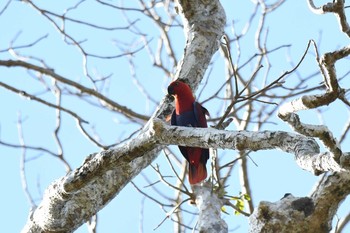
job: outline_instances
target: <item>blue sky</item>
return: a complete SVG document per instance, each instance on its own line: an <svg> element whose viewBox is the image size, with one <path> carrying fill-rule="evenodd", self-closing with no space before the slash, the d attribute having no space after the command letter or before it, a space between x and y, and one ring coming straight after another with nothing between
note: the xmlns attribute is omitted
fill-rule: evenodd
<svg viewBox="0 0 350 233"><path fill-rule="evenodd" d="M267 81L272 81L285 71L291 69L288 56L296 63L303 53L309 40L313 39L319 43L320 54L348 45L348 38L340 32L336 18L332 15L315 15L308 10L306 1L287 1L279 10L269 15L263 32L268 38L267 47L271 49L283 45L291 45L291 47L278 50L269 57L272 66ZM59 74L88 86L92 85L84 75L82 55L76 48L67 45L57 30L32 8L26 4L14 0L0 17L0 26L2 33L0 39L0 50L8 48L12 40L14 47L30 43L43 36L48 36L33 47L15 50L21 54L34 56L42 59ZM111 75L108 88L103 88L103 93L120 104L128 106L136 112L151 115L153 111L166 92L166 88L170 80L161 70L155 68L145 49L133 55L135 76L133 78L127 58L105 60L88 57L88 72L95 77ZM318 178L298 167L293 160L293 156L279 151L261 151L250 154L257 166L250 162L249 168L255 206L262 200L273 202L277 201L286 193L291 193L295 196L306 196ZM17 120L20 115L23 120L22 126L25 142L30 145L43 146L54 151L58 149L52 135L55 124L55 110L26 99L0 87L0 104L2 111L0 117L0 139L6 142L18 144ZM138 232L141 225L144 232L152 232L166 215L158 205L140 195L131 184L126 186L116 198L99 213L98 232ZM1 219L3 232L19 232L25 224L30 206L22 187L20 174L21 150L0 146L0 172L3 189L0 200L4 215ZM92 123L87 127L90 132L96 132L106 144L119 142L141 126L136 124L129 124L125 118L115 113L102 110L74 97L64 96L62 100L64 106L75 111L82 117ZM104 31L74 24L66 24L66 30L78 40L89 39L83 44L90 52L106 56L122 54L125 49L135 50L143 46L140 36L126 30ZM65 171L62 162L51 156L33 151L27 151L26 174L30 191L37 205L46 187L54 180L64 175ZM66 114L62 114L62 128L60 136L64 149L64 155L73 169L79 166L87 155L100 150L82 136L73 119ZM54 103L56 98L49 92L44 92L43 84L32 77L33 73L26 70L0 67L0 81L13 85ZM74 18L85 19L96 24L112 27L128 25L123 14L118 14L91 1L87 1L77 10L67 15ZM232 21L234 20L238 33L243 29L253 10L253 4L249 1L222 0L227 16L226 33L232 37ZM205 78L209 77L209 84L200 86L201 93L200 102L213 94L224 79L225 71L223 58L218 51L212 59L211 72L206 73ZM321 109L324 113L324 122L339 138L344 124L349 118L348 110L338 101ZM156 51L159 32L149 19L136 12L127 13L130 20L137 20L137 27L150 42L150 48ZM254 35L259 16L252 23L252 28L248 33L247 38L241 42L241 64L255 53ZM223 215L230 229L238 229L233 232L247 232L247 219L242 216L235 216L230 209L231 215ZM157 180L157 175L152 168L148 167L133 182L146 192L152 193L152 188L143 188L148 184L144 177L153 182ZM310 50L305 60L298 70L301 76L309 75L318 70L313 50ZM177 60L181 58L184 45L183 31L178 27L170 30ZM60 14L69 6L75 5L68 1L35 1L36 4ZM303 121L315 124L320 123L317 111L300 112ZM263 130L279 130L292 131L287 125L276 118L277 124L265 124ZM232 195L238 195L240 190L237 170L227 191ZM158 164L165 173L170 169L163 152L153 164ZM204 105L214 114L223 110L218 107L218 102L212 101ZM154 232L168 232L172 227L172 222L168 219ZM148 101L143 93L135 87L135 80L141 83L154 101ZM220 150L219 155L226 159L237 155L236 151ZM346 67L347 59L336 68L340 76L348 71ZM17 59L13 55L7 52L0 52L0 60ZM158 188L171 197L175 191L160 185ZM348 138L342 146L344 151L349 151L350 147ZM293 75L286 79L286 84L292 84L297 77ZM308 83L310 85L321 82L321 76ZM76 232L88 232L83 224ZM189 210L197 212L192 206L185 204ZM232 54L234 62L237 55L234 48ZM187 220L193 226L196 218ZM0 3L0 10L4 7L6 0ZM49 77L42 77L45 82L50 83ZM246 76L252 68L247 67ZM230 126L229 130L235 130L234 126ZM344 209L339 215L346 214ZM170 147L176 152L177 147ZM135 3L127 2L131 6Z"/></svg>

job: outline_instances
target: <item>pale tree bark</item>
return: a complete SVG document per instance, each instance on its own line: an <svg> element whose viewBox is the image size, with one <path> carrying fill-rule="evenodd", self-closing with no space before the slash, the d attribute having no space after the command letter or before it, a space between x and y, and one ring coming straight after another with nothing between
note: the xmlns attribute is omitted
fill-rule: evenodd
<svg viewBox="0 0 350 233"><path fill-rule="evenodd" d="M241 150L259 150L278 149L295 155L296 161L298 157L316 156L320 154L319 147L314 139L300 135L281 131L273 132L269 131L259 132L237 131L227 131L223 130L180 127L170 126L160 120L152 120L149 129L122 147L92 155L78 170L52 184L46 192L40 206L35 210L27 227L32 227L27 231L32 232L41 231L34 226L46 226L45 231L59 228L59 231L71 231L63 226L80 217L81 224L94 214L92 210L107 204L111 197L109 190L114 190L128 183L122 179L129 179L130 175L126 173L130 170L136 171L141 169L137 160L143 160L142 153L155 150L161 145L177 144L187 146L195 146ZM330 230L330 223L338 206L350 192L350 176L348 170L327 176L320 183L311 198L295 198L291 196L284 198L278 203L261 202L250 218L251 224L251 232L276 232L280 230L293 229L288 232L326 232ZM195 187L196 203L200 209L198 228L204 232L227 232L227 226L220 216L220 209L226 203L224 199L211 191L211 186L208 184L203 186ZM333 169L332 167L324 166L321 163L328 163L328 159L323 159L318 168ZM105 192L101 192L105 186L109 188ZM349 157L350 153L344 153L344 157ZM58 193L58 190L64 190L64 193ZM321 170L324 172L333 170ZM54 225L58 223L64 225ZM119 188L114 195L120 190Z"/></svg>
<svg viewBox="0 0 350 233"><path fill-rule="evenodd" d="M156 144L150 135L149 124L146 124L139 136L122 146L99 153L91 154L80 167L71 172L66 176L53 182L46 190L41 204L30 213L27 223L22 232L72 232L92 217L110 201L138 174L156 158L162 148L160 145ZM179 62L175 78L185 80L195 89L202 78L208 66L213 54L217 51L226 21L225 13L219 1L184 0L178 2L178 12L182 17L187 40L183 59ZM158 118L163 119L172 112L171 101L166 96L151 119ZM9 66L16 65L16 62L9 62Z"/></svg>
<svg viewBox="0 0 350 233"><path fill-rule="evenodd" d="M272 203L263 201L259 203L254 212L250 217L250 232L318 232L323 233L330 232L332 228L332 221L340 204L350 193L350 187L349 183L350 177L348 170L347 172L335 173L324 176L310 197L295 197L289 194L288 194L278 202ZM350 155L348 152L346 156Z"/></svg>
<svg viewBox="0 0 350 233"><path fill-rule="evenodd" d="M321 125L313 125L302 123L297 113L298 111L312 109L331 104L338 99L349 105L348 101L344 95L346 91L339 86L337 73L335 67L336 62L350 55L350 47L346 46L336 51L327 53L321 56L319 54L315 42L311 41L315 47L316 61L320 69L326 89L324 93L313 95L306 95L285 104L279 108L279 117L290 125L294 131L306 136L318 138L328 152L313 154L308 153L295 156L296 162L304 169L318 175L330 170L332 173L325 174L313 191L309 197L294 197L291 195L287 195L279 201L275 203L261 202L250 217L250 232L330 232L332 228L332 221L339 206L350 193L350 153L342 151L339 143L327 126ZM344 0L334 1L317 8L312 0L308 0L309 6L312 11L317 14L334 13L339 21L340 28L348 37L350 30L346 18L344 10Z"/></svg>
<svg viewBox="0 0 350 233"><path fill-rule="evenodd" d="M292 128L296 133L281 131L268 131L254 132L245 130L245 123L240 124L239 131L229 131L223 130L231 121L225 121L235 103L253 98L275 86L280 85L280 81L295 70L300 63L293 69L285 73L276 80L255 93L248 87L261 67L261 64L256 67L250 80L246 82L240 77L232 63L229 53L224 54L230 67L229 81L234 76L237 84L238 80L245 86L239 93L237 85L235 94L232 86L227 91L227 97L233 100L216 128L202 129L169 126L164 120L172 111L171 99L166 95L150 119L134 112L99 94L96 90L87 88L64 78L51 70L22 61L0 61L1 66L13 67L18 66L50 76L58 81L75 87L82 92L97 97L104 107L123 113L128 117L147 122L140 133L130 141L117 147L89 155L80 167L70 172L65 176L53 182L46 190L40 205L31 211L22 232L72 232L84 223L90 220L95 214L109 203L127 184L156 158L161 150L169 145L195 146L216 149L230 149L239 151L242 156L245 152L264 150L279 150L293 155L296 163L299 167L316 175L325 174L309 197L296 197L288 194L276 203L262 202L255 208L253 213L246 213L240 210L242 214L249 216L250 232L328 232L333 228L331 224L339 205L350 194L350 152L343 152L337 140L326 126L305 124L298 115L298 111L312 109L331 104L336 100L340 100L349 105L343 88L339 85L335 65L337 61L350 55L349 46L319 56L315 42L311 41L304 55L308 52L309 46L314 46L317 64L324 80L325 92L315 95L304 95L278 107L278 116ZM178 0L177 5L177 12L182 17L186 41L183 57L177 65L176 73L173 78L187 81L195 91L201 81L214 53L218 50L226 22L225 13L218 0ZM224 205L233 206L228 198L223 195L223 188L218 180L218 186L213 187L213 183L207 182L192 187L194 193L187 193L199 209L198 222L195 227L199 232L228 232L228 227L221 217L221 210ZM318 8L312 0L308 0L311 9L316 13L333 13L337 16L341 30L349 36L349 30L344 11L344 1L335 1ZM71 115L81 127L85 120L67 109L54 105L45 104ZM1 83L7 89L40 102L36 97ZM261 34L258 33L257 47L263 55L266 51L261 42ZM253 107L249 104L245 116L247 120L250 115ZM323 144L325 151L321 151L315 137ZM247 92L246 98L241 96L243 92ZM260 5L269 8L261 1ZM276 6L284 2L278 1Z"/></svg>

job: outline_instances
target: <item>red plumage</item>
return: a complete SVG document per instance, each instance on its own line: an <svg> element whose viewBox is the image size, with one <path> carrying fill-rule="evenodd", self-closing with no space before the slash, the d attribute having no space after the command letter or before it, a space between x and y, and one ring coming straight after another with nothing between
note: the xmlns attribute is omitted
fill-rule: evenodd
<svg viewBox="0 0 350 233"><path fill-rule="evenodd" d="M205 116L206 114L209 115L208 111L198 103L196 102L191 89L186 83L179 81L174 81L169 85L168 89L168 93L175 97L175 109L172 115L171 120L172 125L192 127L196 127L207 128L207 122ZM209 157L209 151L208 149L193 147L187 147L179 146L180 151L189 163L189 180L190 184L195 184L200 182L207 177L206 163Z"/></svg>

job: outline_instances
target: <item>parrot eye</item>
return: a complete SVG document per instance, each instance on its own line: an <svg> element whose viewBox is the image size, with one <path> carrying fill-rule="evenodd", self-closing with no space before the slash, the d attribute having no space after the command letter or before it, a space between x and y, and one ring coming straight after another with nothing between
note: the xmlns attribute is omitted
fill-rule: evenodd
<svg viewBox="0 0 350 233"><path fill-rule="evenodd" d="M176 87L179 83L180 82L175 82Z"/></svg>

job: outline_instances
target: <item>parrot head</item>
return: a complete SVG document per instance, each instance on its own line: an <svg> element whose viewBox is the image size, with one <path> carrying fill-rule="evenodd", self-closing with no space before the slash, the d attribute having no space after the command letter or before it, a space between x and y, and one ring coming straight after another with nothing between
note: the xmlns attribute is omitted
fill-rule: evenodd
<svg viewBox="0 0 350 233"><path fill-rule="evenodd" d="M193 99L193 96L191 88L185 83L181 81L175 81L171 83L170 84L168 87L168 93L169 95L173 95L175 98L188 97L186 98L192 97Z"/></svg>

